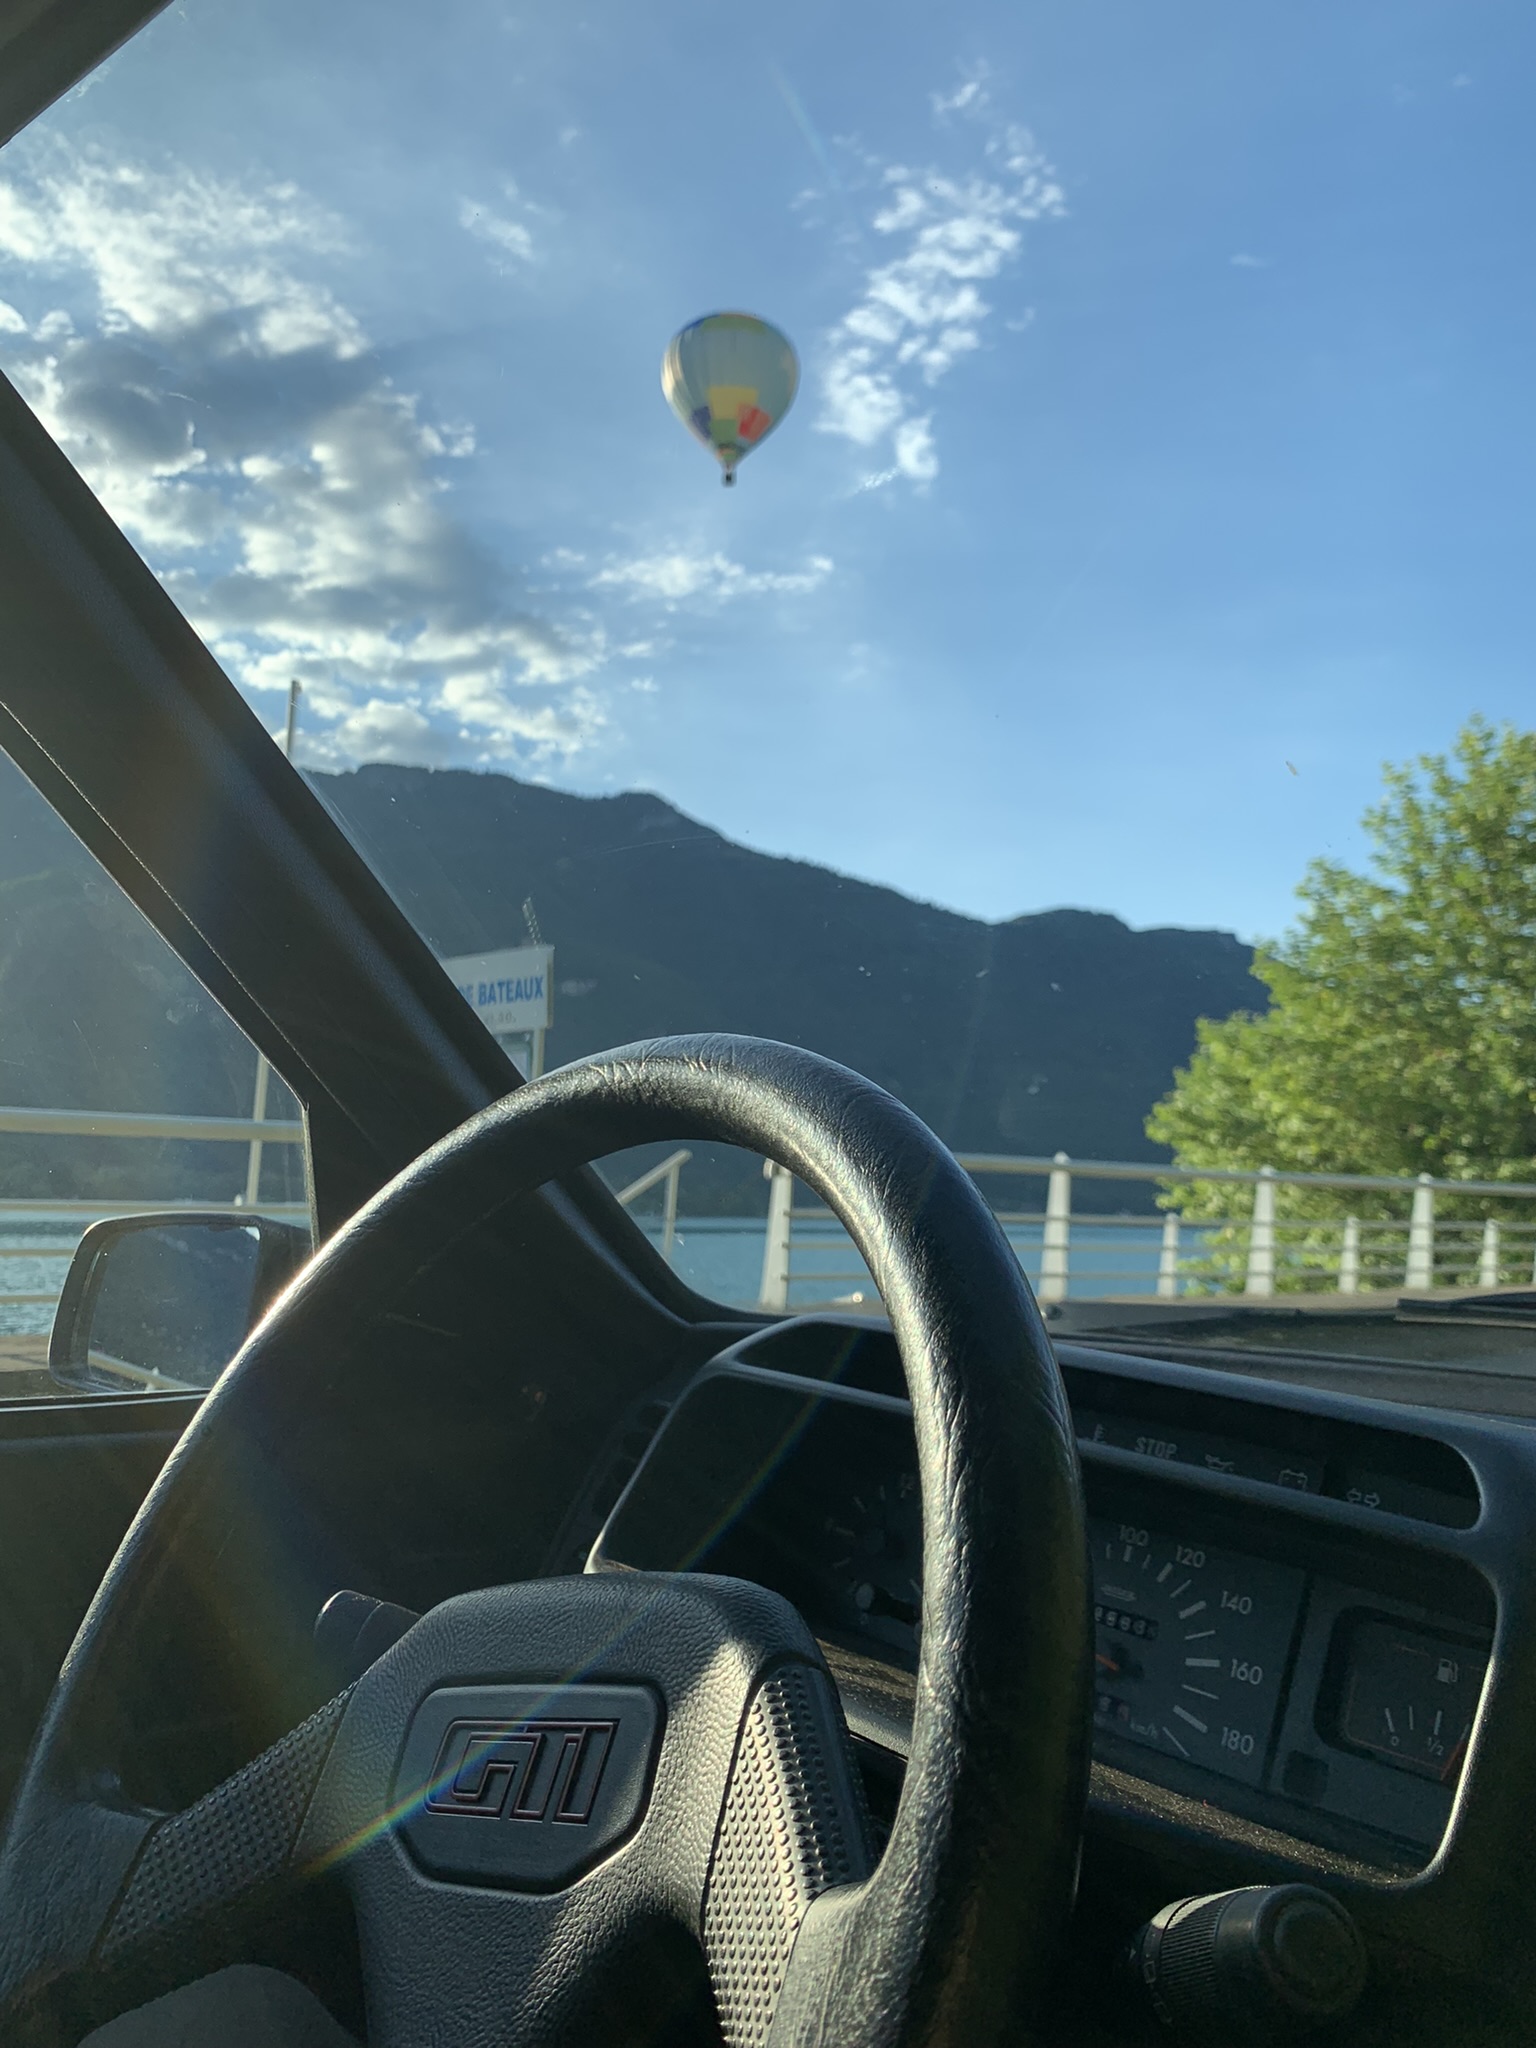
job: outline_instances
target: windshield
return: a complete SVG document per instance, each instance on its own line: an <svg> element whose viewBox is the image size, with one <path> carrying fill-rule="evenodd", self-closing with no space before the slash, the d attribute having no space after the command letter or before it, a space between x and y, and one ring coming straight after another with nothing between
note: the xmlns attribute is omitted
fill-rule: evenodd
<svg viewBox="0 0 1536 2048"><path fill-rule="evenodd" d="M1530 268L1520 261L1535 147L1521 87L1536 25L1484 0L1394 8L781 8L273 5L241 10L184 0L18 138L0 157L0 360L274 733L383 876L468 1000L529 1071L657 1033L726 1029L792 1040L844 1060L909 1101L975 1172L1048 1307L1134 1304L1141 1329L1201 1302L1296 1310L1283 1345L1329 1352L1374 1307L1371 1343L1408 1362L1483 1339L1398 1316L1393 1303L1531 1286L1536 1255L1536 735L1529 730ZM874 1286L830 1217L761 1161L698 1145L607 1162L613 1187L691 1283L718 1300L873 1309Z"/></svg>

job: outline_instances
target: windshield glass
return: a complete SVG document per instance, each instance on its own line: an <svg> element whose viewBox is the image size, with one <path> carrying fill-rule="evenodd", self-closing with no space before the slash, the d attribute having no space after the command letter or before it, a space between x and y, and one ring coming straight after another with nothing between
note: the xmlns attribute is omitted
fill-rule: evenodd
<svg viewBox="0 0 1536 2048"><path fill-rule="evenodd" d="M1128 1302L1176 1319L1194 1298L1303 1308L1284 1345L1330 1351L1359 1307L1394 1358L1426 1355L1391 1303L1531 1285L1536 1254L1536 762L1527 661L1531 276L1519 260L1535 148L1521 86L1536 24L1485 0L1391 8L838 8L363 6L227 8L186 0L160 17L0 156L0 360L274 733L366 853L483 1019L531 1070L656 1033L725 1029L788 1039L842 1059L906 1099L975 1171L1047 1305ZM730 1302L871 1309L874 1288L832 1220L757 1159L697 1146L608 1161L611 1183L695 1287Z"/></svg>

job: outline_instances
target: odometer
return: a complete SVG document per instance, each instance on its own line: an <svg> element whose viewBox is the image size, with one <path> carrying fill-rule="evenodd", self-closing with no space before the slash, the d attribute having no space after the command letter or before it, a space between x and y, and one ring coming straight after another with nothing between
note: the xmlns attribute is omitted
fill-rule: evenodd
<svg viewBox="0 0 1536 2048"><path fill-rule="evenodd" d="M1261 1778L1303 1589L1303 1573L1199 1543L1168 1538L1141 1523L1093 1519L1089 1524L1094 1577L1095 1663L1094 1720L1103 1731L1251 1784Z"/></svg>

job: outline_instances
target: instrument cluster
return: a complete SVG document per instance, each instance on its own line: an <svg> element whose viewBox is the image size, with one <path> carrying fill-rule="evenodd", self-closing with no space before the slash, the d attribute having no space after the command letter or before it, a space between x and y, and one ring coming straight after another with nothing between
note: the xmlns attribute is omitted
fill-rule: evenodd
<svg viewBox="0 0 1536 2048"><path fill-rule="evenodd" d="M1443 1834L1486 1676L1492 1614L1480 1581L1434 1586L1392 1545L1329 1545L1291 1522L1283 1497L1331 1484L1329 1460L1288 1451L1269 1478L1277 1503L1259 1513L1192 1496L1172 1470L1165 1429L1148 1452L1094 1461L1093 1445L1107 1434L1101 1409L1074 1412L1085 1457L1094 1630L1093 1720L1097 1760L1302 1836L1335 1844L1360 1829L1431 1853ZM675 1405L592 1549L593 1568L698 1569L743 1576L776 1589L797 1606L830 1652L899 1674L915 1672L921 1629L923 1528L910 1415L905 1401L865 1386L816 1383L726 1356L698 1376Z"/></svg>

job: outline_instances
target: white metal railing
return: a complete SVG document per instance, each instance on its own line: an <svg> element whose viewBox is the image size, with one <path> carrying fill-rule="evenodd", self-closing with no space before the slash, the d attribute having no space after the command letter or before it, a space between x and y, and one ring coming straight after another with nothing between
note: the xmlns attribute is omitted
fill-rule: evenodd
<svg viewBox="0 0 1536 2048"><path fill-rule="evenodd" d="M110 1138L152 1138L207 1142L303 1144L305 1128L297 1122L173 1115L159 1116L127 1112L77 1111L0 1107L0 1133Z"/></svg>
<svg viewBox="0 0 1536 2048"><path fill-rule="evenodd" d="M302 1221L310 1214L306 1203L261 1202L256 1197L263 1146L303 1144L306 1135L301 1124L257 1116L247 1119L100 1111L54 1110L0 1106L0 1134L10 1134L238 1144L248 1148L243 1193L226 1202L156 1198L82 1200L16 1197L0 1199L0 1223L40 1225L34 1235L76 1240L102 1214L122 1215L182 1209L271 1216ZM6 1289L0 1279L0 1308L52 1306L56 1302L73 1249L72 1243L0 1245L0 1259L26 1260L58 1273L56 1283ZM676 1240L681 1170L693 1153L679 1148L616 1193L618 1201L627 1208L658 1185L662 1187L662 1256L671 1260ZM264 1107L265 1090L258 1085L256 1108Z"/></svg>
<svg viewBox="0 0 1536 2048"><path fill-rule="evenodd" d="M75 1243L86 1228L104 1215L140 1214L179 1209L265 1215L304 1222L311 1212L305 1202L262 1202L251 1198L251 1166L265 1145L303 1145L306 1133L302 1123L277 1120L0 1106L0 1134L129 1140L158 1140L237 1145L247 1148L245 1193L226 1201L165 1198L98 1198L93 1200L19 1197L0 1198L0 1220L20 1229L35 1222L39 1228L27 1234L70 1239L69 1244L0 1244L0 1259L28 1260L58 1274L57 1282L0 1289L0 1308L43 1307L55 1304Z"/></svg>
<svg viewBox="0 0 1536 2048"><path fill-rule="evenodd" d="M664 1184L661 1255L670 1262L676 1236L681 1169L693 1156L689 1149L678 1149L616 1193L616 1200L626 1208L631 1207L637 1199L659 1184Z"/></svg>
<svg viewBox="0 0 1536 2048"><path fill-rule="evenodd" d="M1278 1292L1320 1289L1350 1295L1377 1289L1427 1290L1448 1285L1491 1287L1536 1282L1536 1184L1524 1183L1173 1166L1136 1162L1078 1161L1061 1152L1050 1158L966 1153L959 1163L978 1179L1045 1178L1044 1210L996 1212L1026 1264L1038 1252L1036 1291L1044 1301L1063 1300L1073 1291L1075 1237L1085 1231L1093 1237L1092 1291L1174 1299L1198 1284L1266 1299ZM764 1167L771 1184L759 1299L764 1308L787 1308L794 1289L873 1286L864 1267L831 1267L814 1261L853 1249L822 1208L796 1206L792 1175L772 1164ZM1248 1191L1246 1203L1224 1216L1184 1217L1174 1205L1161 1215L1073 1214L1073 1180L1125 1181L1168 1191L1196 1183ZM1368 1193L1402 1205L1400 1217L1361 1217L1339 1201L1328 1215L1285 1216L1276 1197L1282 1189ZM1530 1218L1436 1216L1438 1196L1471 1202L1530 1203ZM1100 1257L1117 1242L1130 1246L1156 1232L1156 1253L1118 1270Z"/></svg>
<svg viewBox="0 0 1536 2048"><path fill-rule="evenodd" d="M1254 1298L1325 1283L1344 1296L1384 1288L1419 1290L1458 1284L1485 1287L1536 1281L1536 1184L1197 1167L966 1152L959 1163L979 1180L1046 1180L1043 1210L996 1210L1026 1265L1036 1261L1036 1290L1044 1301L1061 1300L1090 1283L1093 1292L1176 1298L1194 1285L1236 1286ZM769 1195L759 1289L762 1306L782 1309L805 1288L873 1290L867 1270L846 1263L853 1249L824 1209L797 1206L793 1176L766 1161ZM303 1145L303 1125L279 1120L0 1107L0 1133L244 1145L251 1159L266 1145ZM38 1222L37 1236L73 1238L99 1216L188 1207L304 1219L305 1203L252 1203L248 1167L245 1192L226 1202L125 1199L6 1198L0 1201L0 1223ZM679 1148L616 1193L626 1208L657 1187L662 1189L661 1254L671 1260L677 1240L681 1172L693 1154ZM1166 1213L1118 1215L1073 1212L1076 1180L1136 1183L1162 1190ZM0 1294L0 1307L42 1307L57 1299L51 1267L62 1277L73 1247L0 1243L0 1258L42 1261L51 1272ZM1399 1207L1400 1215L1361 1216L1339 1199L1325 1215L1286 1216L1278 1196L1285 1189L1369 1193L1375 1206ZM1191 1183L1231 1187L1239 1203L1226 1216L1184 1216L1168 1195ZM1437 1215L1440 1196L1464 1204L1530 1204L1529 1217ZM1106 1249L1132 1262L1119 1268L1103 1263Z"/></svg>

